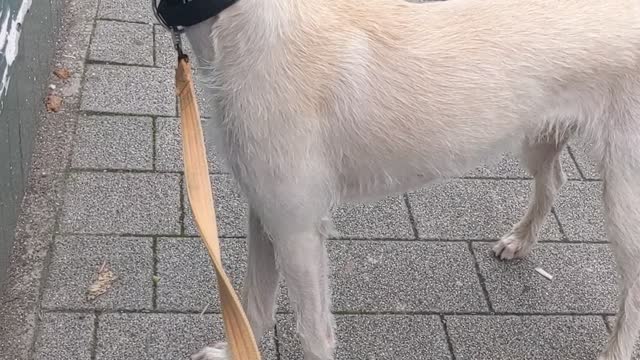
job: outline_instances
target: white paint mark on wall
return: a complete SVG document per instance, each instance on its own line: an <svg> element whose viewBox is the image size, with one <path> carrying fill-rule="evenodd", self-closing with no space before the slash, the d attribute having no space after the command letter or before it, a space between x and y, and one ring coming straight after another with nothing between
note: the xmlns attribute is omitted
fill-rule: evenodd
<svg viewBox="0 0 640 360"><path fill-rule="evenodd" d="M9 11L6 11L1 14L0 19L3 19L2 24L0 28L0 44L1 44L5 45L9 30L9 28L10 8Z"/></svg>
<svg viewBox="0 0 640 360"><path fill-rule="evenodd" d="M0 58L0 63L2 67L2 77L0 80L0 111L3 106L3 99L7 92L10 80L9 71L18 54L20 33L23 25L24 19L32 4L32 0L23 0L19 10L12 19L11 9L4 10L0 16L1 25L0 30L0 54L4 59Z"/></svg>

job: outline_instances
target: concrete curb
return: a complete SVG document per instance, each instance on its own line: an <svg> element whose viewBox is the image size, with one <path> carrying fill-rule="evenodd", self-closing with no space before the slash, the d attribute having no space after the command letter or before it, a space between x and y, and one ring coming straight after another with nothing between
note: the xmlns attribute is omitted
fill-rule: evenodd
<svg viewBox="0 0 640 360"><path fill-rule="evenodd" d="M52 64L67 67L73 76L64 82L50 78L64 98L63 110L58 113L43 113L38 128L33 155L32 168L22 205L22 213L18 222L13 252L10 261L7 279L0 302L0 332L4 335L0 345L1 359L24 359L31 358L36 331L36 325L40 315L39 306L43 279L50 252L50 245L57 226L57 214L60 209L65 177L69 162L80 101L80 92L86 56L98 4L98 0L69 0L64 2L58 34L57 50Z"/></svg>

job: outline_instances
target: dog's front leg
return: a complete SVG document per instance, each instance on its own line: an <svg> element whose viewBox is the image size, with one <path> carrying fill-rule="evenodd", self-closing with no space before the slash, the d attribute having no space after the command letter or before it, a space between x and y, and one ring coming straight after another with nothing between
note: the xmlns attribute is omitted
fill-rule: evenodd
<svg viewBox="0 0 640 360"><path fill-rule="evenodd" d="M276 267L274 250L271 241L262 224L256 211L249 208L248 235L247 239L248 255L248 266L242 293L241 301L256 340L260 340L266 331L273 327L274 323L276 292L278 288L279 275ZM215 346L205 348L193 356L193 360L229 360L225 343L220 343Z"/></svg>
<svg viewBox="0 0 640 360"><path fill-rule="evenodd" d="M297 333L302 345L305 360L332 360L335 345L333 316L331 312L330 295L328 275L328 258L325 247L324 238L324 233L315 226L304 232L288 234L273 240L280 272L284 277L288 288L290 301L297 320Z"/></svg>
<svg viewBox="0 0 640 360"><path fill-rule="evenodd" d="M243 304L255 335L258 339L271 325L279 272L284 278L288 289L290 302L297 321L297 331L304 353L304 360L332 360L334 356L335 339L328 274L329 270L325 242L331 227L325 217L329 212L325 199L321 197L308 196L314 191L293 190L295 186L274 181L266 182L269 186L261 186L262 191L258 192L251 186L245 186L244 190L250 204L248 272L243 293ZM195 360L231 360L224 343L209 347L191 357ZM318 190L319 186L309 186ZM274 257L278 272L273 262ZM305 201L291 201L301 199Z"/></svg>
<svg viewBox="0 0 640 360"><path fill-rule="evenodd" d="M277 269L273 245L269 236L263 226L258 214L255 210L250 209L249 213L247 246L248 250L247 271L242 292L242 303L256 340L260 340L263 335L275 325L275 310L276 294L280 277Z"/></svg>

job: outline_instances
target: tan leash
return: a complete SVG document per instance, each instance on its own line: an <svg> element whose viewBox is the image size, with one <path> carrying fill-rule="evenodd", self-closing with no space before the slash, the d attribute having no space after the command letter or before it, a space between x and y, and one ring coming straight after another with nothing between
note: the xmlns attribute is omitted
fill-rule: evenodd
<svg viewBox="0 0 640 360"><path fill-rule="evenodd" d="M207 249L213 264L216 274L227 341L227 351L233 360L260 360L260 354L253 334L241 304L235 291L222 266L213 195L210 179L199 110L197 103L189 58L182 53L178 59L178 64L176 72L176 90L179 100L183 146L184 169L188 196L194 217L202 239Z"/></svg>

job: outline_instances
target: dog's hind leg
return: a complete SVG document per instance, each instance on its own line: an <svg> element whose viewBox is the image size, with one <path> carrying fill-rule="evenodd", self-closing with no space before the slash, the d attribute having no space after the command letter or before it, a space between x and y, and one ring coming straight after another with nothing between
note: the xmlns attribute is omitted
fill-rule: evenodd
<svg viewBox="0 0 640 360"><path fill-rule="evenodd" d="M616 323L612 330L606 349L601 356L600 360L630 360L640 325L640 188L640 126L632 121L620 121L614 124L615 128L609 129L610 135L603 159L604 183L603 192L607 231L611 247L617 263L620 277L620 299ZM640 111L635 116L640 120Z"/></svg>
<svg viewBox="0 0 640 360"><path fill-rule="evenodd" d="M534 142L525 139L522 148L522 162L534 178L535 189L525 216L515 225L509 233L504 236L494 245L493 250L496 255L502 259L520 258L527 255L536 242L539 231L552 208L555 196L566 180L560 161L560 155L567 142L568 138L555 139L554 135L550 135Z"/></svg>

